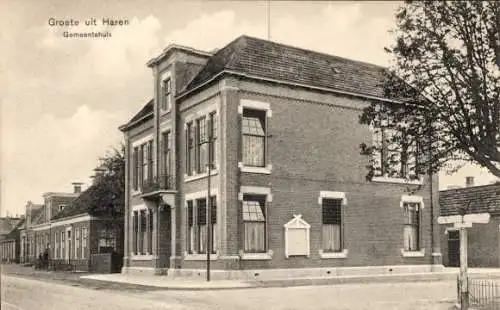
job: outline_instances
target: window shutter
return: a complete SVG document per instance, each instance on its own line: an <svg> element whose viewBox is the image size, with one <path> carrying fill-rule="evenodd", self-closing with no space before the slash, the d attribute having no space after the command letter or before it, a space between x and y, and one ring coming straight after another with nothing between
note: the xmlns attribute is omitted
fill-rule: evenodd
<svg viewBox="0 0 500 310"><path fill-rule="evenodd" d="M211 224L216 224L217 222L217 210L216 197L214 196L215 197L211 197Z"/></svg>
<svg viewBox="0 0 500 310"><path fill-rule="evenodd" d="M193 226L193 206L192 201L188 201L187 203L188 219L188 225L189 227Z"/></svg>
<svg viewBox="0 0 500 310"><path fill-rule="evenodd" d="M198 209L197 219L198 225L206 225L207 223L207 221L206 216L207 218L206 209L206 200L202 199L201 199L197 201Z"/></svg>
<svg viewBox="0 0 500 310"><path fill-rule="evenodd" d="M323 199L322 208L323 224L341 224L341 204L342 200L340 199Z"/></svg>
<svg viewBox="0 0 500 310"><path fill-rule="evenodd" d="M136 146L133 150L133 175L132 173L133 181L133 188L136 189L138 188L138 151Z"/></svg>

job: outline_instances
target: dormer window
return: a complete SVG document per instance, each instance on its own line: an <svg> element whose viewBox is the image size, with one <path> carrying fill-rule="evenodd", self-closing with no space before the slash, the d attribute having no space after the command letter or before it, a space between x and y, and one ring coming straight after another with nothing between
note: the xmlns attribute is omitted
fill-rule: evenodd
<svg viewBox="0 0 500 310"><path fill-rule="evenodd" d="M66 209L67 205L63 204L62 204L58 206L59 208L58 207L59 211L63 211L65 207Z"/></svg>
<svg viewBox="0 0 500 310"><path fill-rule="evenodd" d="M161 110L163 111L167 111L170 109L171 91L171 80L169 77L162 82L162 91L161 106Z"/></svg>

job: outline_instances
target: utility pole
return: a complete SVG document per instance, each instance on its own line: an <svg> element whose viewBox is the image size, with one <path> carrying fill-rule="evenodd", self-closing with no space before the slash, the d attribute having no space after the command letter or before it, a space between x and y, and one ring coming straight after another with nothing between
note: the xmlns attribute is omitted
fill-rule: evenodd
<svg viewBox="0 0 500 310"><path fill-rule="evenodd" d="M469 308L468 272L468 257L467 253L468 249L467 232L467 228L472 227L473 223L484 224L488 223L490 218L490 213L484 213L466 214L470 204L470 201L467 208L462 207L459 211L459 215L443 216L438 217L438 224L454 224L454 228L459 230L460 238L460 271L459 275L460 287L460 296L458 296L461 310L468 310Z"/></svg>
<svg viewBox="0 0 500 310"><path fill-rule="evenodd" d="M207 282L211 281L210 280L210 265L211 243L212 245L211 238L211 205L211 197L210 193L211 187L211 176L212 160L211 153L212 147L213 121L211 114L208 119L208 156L207 171L208 169L207 178L207 190L206 215L207 221L206 225L207 235L206 239L207 265L206 263L207 269Z"/></svg>

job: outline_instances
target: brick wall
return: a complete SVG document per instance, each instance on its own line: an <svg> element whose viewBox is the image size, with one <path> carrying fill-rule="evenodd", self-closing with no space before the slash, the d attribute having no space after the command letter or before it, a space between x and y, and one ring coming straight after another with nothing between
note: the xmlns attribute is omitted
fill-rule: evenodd
<svg viewBox="0 0 500 310"><path fill-rule="evenodd" d="M468 267L500 267L500 232L499 228L500 222L500 217L491 217L489 224L473 224L473 228L468 228ZM444 232L446 231L446 226L451 227L451 225L441 225L440 230L441 247L443 260L443 263L446 267L450 265L449 261L448 234Z"/></svg>

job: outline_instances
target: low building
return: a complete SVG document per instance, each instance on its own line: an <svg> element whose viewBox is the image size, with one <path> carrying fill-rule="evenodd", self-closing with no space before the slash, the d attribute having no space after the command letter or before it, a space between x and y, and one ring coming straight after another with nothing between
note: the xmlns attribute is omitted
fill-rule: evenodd
<svg viewBox="0 0 500 310"><path fill-rule="evenodd" d="M20 230L23 225L25 221L23 217L19 218L5 217L0 219L0 259L3 264L4 262L11 263L15 263L19 262L20 258Z"/></svg>
<svg viewBox="0 0 500 310"><path fill-rule="evenodd" d="M90 267L92 254L117 252L122 253L122 241L120 240L121 232L116 230L112 223L117 221L121 223L124 218L112 219L97 213L86 203L90 197L96 194L95 186L91 186L82 193L79 184L73 193L47 193L43 195L45 202L42 206L28 202L27 209L27 221L26 228L21 234L21 248L23 253L22 262L33 262L48 249L50 260L56 265L69 265L75 269L88 271Z"/></svg>
<svg viewBox="0 0 500 310"><path fill-rule="evenodd" d="M489 223L485 224L473 224L471 228L467 228L468 234L468 263L469 267L500 267L500 182L482 186L473 186L472 179L468 179L467 186L463 188L455 188L439 191L439 199L441 216L446 216L459 215L462 207L467 214L490 213L490 218ZM460 267L460 240L459 231L448 224L449 225L441 225L441 245L443 264L449 267Z"/></svg>

